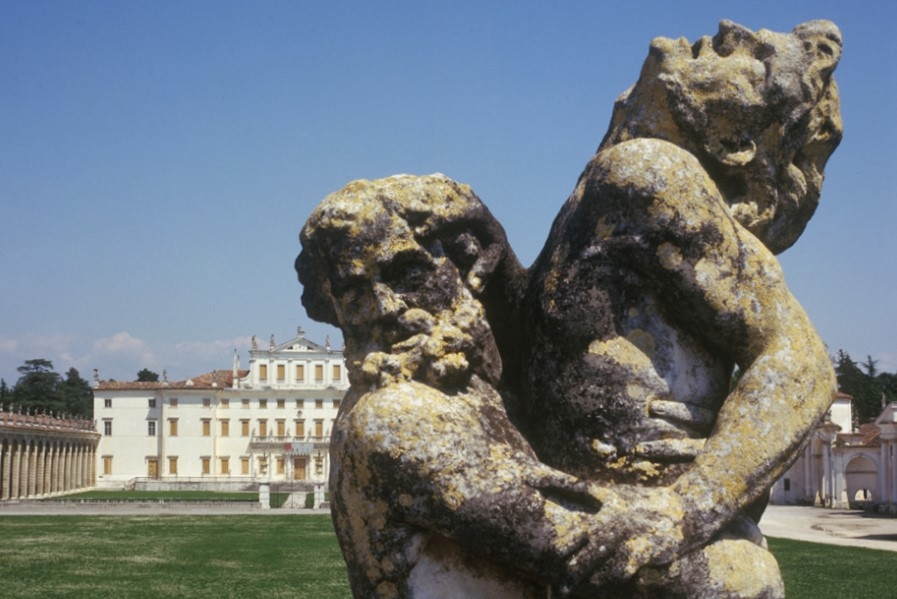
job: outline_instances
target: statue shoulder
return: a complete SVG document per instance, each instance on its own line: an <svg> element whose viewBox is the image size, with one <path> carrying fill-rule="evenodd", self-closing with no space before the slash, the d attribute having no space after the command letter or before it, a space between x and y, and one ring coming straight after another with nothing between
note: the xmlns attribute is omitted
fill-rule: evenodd
<svg viewBox="0 0 897 599"><path fill-rule="evenodd" d="M619 143L601 150L592 160L585 171L585 178L604 188L616 188L629 194L646 194L651 195L664 194L669 190L681 190L711 187L715 190L715 186L709 175L695 156L686 150L672 143L660 139L648 138L638 138Z"/></svg>

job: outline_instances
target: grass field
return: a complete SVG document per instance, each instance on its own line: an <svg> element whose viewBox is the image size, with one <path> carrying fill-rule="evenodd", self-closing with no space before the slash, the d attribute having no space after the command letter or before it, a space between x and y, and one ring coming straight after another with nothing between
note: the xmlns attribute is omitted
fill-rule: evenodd
<svg viewBox="0 0 897 599"><path fill-rule="evenodd" d="M68 597L79 598L234 598L252 597L332 599L351 597L336 539L328 516L287 513L261 516L8 516L0 519L0 595L7 599ZM769 546L780 562L789 599L841 599L892 597L897 586L896 553L772 539Z"/></svg>

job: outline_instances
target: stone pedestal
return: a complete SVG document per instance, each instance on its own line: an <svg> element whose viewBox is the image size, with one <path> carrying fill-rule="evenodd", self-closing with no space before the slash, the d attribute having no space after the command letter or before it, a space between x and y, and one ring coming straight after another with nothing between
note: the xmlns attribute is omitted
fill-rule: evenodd
<svg viewBox="0 0 897 599"><path fill-rule="evenodd" d="M261 509L270 509L270 484L266 482L264 483L260 483L259 488L259 501Z"/></svg>

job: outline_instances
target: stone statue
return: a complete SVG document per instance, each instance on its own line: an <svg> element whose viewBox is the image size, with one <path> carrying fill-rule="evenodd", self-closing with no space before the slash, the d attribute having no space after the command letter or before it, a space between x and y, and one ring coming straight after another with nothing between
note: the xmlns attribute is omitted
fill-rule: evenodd
<svg viewBox="0 0 897 599"><path fill-rule="evenodd" d="M351 387L332 432L332 512L356 597L625 597L781 597L784 593L778 569L756 525L770 484L781 475L830 405L835 380L825 348L787 287L775 255L794 244L818 204L825 162L841 139L838 94L832 75L841 53L840 31L828 21L806 22L787 34L749 30L725 20L714 38L653 41L639 81L617 101L608 133L555 221L540 257L529 270L519 265L500 226L470 189L439 175L353 183L325 199L305 225L297 267L309 316L339 326L345 337Z"/></svg>

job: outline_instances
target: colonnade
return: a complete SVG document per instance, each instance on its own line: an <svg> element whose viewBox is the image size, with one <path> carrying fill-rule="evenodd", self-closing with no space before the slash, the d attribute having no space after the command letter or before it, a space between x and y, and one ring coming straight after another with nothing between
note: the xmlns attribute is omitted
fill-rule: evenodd
<svg viewBox="0 0 897 599"><path fill-rule="evenodd" d="M93 487L96 479L96 450L100 436L91 421L56 418L44 415L17 414L0 410L0 501L47 497Z"/></svg>

